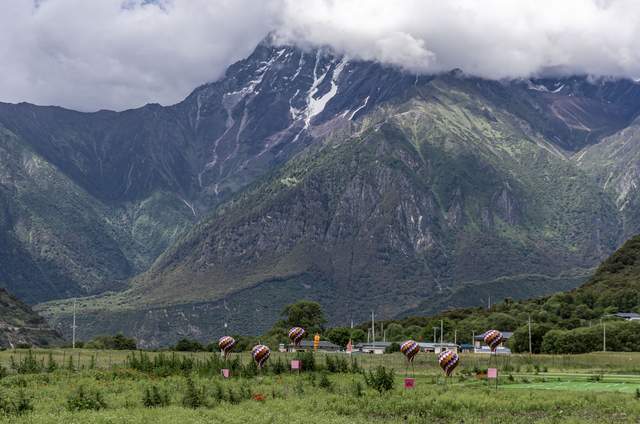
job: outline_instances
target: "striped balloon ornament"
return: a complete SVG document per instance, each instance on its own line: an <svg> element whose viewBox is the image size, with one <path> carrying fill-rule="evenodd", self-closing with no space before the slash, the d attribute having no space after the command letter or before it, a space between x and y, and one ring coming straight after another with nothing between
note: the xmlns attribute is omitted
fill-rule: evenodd
<svg viewBox="0 0 640 424"><path fill-rule="evenodd" d="M304 336L305 336L306 332L302 327L294 327L289 330L288 336L293 344L297 347L300 343Z"/></svg>
<svg viewBox="0 0 640 424"><path fill-rule="evenodd" d="M229 336L224 336L220 338L218 342L218 346L224 357L225 358L227 358L229 354L235 345L236 341L233 337Z"/></svg>
<svg viewBox="0 0 640 424"><path fill-rule="evenodd" d="M446 377L450 376L453 371L459 363L459 358L458 354L450 350L445 350L439 354L438 359L439 364L445 373Z"/></svg>
<svg viewBox="0 0 640 424"><path fill-rule="evenodd" d="M503 341L503 336L501 332L496 330L490 330L485 333L484 337L484 341L486 345L490 347L491 351L494 352L497 348Z"/></svg>
<svg viewBox="0 0 640 424"><path fill-rule="evenodd" d="M264 364L268 359L270 355L270 348L264 345L259 344L254 346L251 352L252 356L258 367L260 370Z"/></svg>
<svg viewBox="0 0 640 424"><path fill-rule="evenodd" d="M417 355L420 349L418 344L415 341L411 340L407 340L400 346L400 350L405 356L410 363L413 362L414 357Z"/></svg>

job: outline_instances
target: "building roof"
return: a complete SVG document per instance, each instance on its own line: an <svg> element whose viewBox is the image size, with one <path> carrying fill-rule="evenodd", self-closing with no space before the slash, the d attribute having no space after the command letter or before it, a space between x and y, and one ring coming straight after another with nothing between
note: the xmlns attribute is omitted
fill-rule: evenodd
<svg viewBox="0 0 640 424"><path fill-rule="evenodd" d="M627 319L640 318L640 314L632 312L619 312L612 315L621 318Z"/></svg>
<svg viewBox="0 0 640 424"><path fill-rule="evenodd" d="M359 343L355 345L355 348L359 349L364 348L385 348L389 346L395 342L380 342L376 341L374 344L373 342L367 343Z"/></svg>
<svg viewBox="0 0 640 424"><path fill-rule="evenodd" d="M340 346L336 345L329 341L324 340L320 340L319 343L318 347L320 348L331 349L340 349ZM300 347L305 348L313 348L314 346L314 342L310 340L304 340L300 342Z"/></svg>
<svg viewBox="0 0 640 424"><path fill-rule="evenodd" d="M442 346L447 348L454 347L458 347L458 345L453 343L446 342L442 343L421 342L417 344L422 348L434 348Z"/></svg>

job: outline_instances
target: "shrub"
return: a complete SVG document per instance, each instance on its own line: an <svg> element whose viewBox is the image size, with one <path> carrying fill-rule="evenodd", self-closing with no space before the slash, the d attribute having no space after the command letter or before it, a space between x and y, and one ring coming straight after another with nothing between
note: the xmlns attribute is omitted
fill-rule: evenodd
<svg viewBox="0 0 640 424"><path fill-rule="evenodd" d="M55 361L51 352L49 352L47 362L46 368L47 372L54 372L58 367L57 363Z"/></svg>
<svg viewBox="0 0 640 424"><path fill-rule="evenodd" d="M368 373L364 373L365 379L366 384L377 391L381 394L392 389L394 385L394 370L387 370L384 366L380 366L376 368L375 372L371 371Z"/></svg>
<svg viewBox="0 0 640 424"><path fill-rule="evenodd" d="M188 377L186 383L186 389L182 401L183 406L195 409L200 407L204 405L205 396L205 392L204 388L197 388L191 377Z"/></svg>
<svg viewBox="0 0 640 424"><path fill-rule="evenodd" d="M146 387L143 396L143 405L148 408L169 406L169 401L169 397L166 391L160 390L155 384L150 387Z"/></svg>
<svg viewBox="0 0 640 424"><path fill-rule="evenodd" d="M333 391L333 384L329 378L326 372L323 372L321 375L320 382L319 380L318 386L328 391Z"/></svg>
<svg viewBox="0 0 640 424"><path fill-rule="evenodd" d="M299 370L303 372L312 371L316 371L315 357L312 352L296 352L295 359L301 361L301 370Z"/></svg>
<svg viewBox="0 0 640 424"><path fill-rule="evenodd" d="M13 410L15 415L21 415L28 412L32 411L33 407L31 402L31 398L29 398L23 390L19 390L17 399L13 403Z"/></svg>
<svg viewBox="0 0 640 424"><path fill-rule="evenodd" d="M30 399L23 390L18 391L17 399L12 400L5 398L4 394L0 392L0 413L7 415L22 415L33 410L33 407Z"/></svg>
<svg viewBox="0 0 640 424"><path fill-rule="evenodd" d="M327 355L325 358L325 362L327 371L334 373L345 373L349 371L349 365L346 358L339 356L333 356Z"/></svg>
<svg viewBox="0 0 640 424"><path fill-rule="evenodd" d="M30 349L25 356L17 363L12 355L10 361L11 367L19 374L30 374L37 373L41 372L43 368L43 364L39 362L33 354Z"/></svg>
<svg viewBox="0 0 640 424"><path fill-rule="evenodd" d="M104 335L95 337L94 339L86 343L86 347L92 349L124 350L137 350L137 343L135 339L127 337L120 333L114 336Z"/></svg>
<svg viewBox="0 0 640 424"><path fill-rule="evenodd" d="M206 348L199 342L195 340L191 340L186 338L182 338L184 339L179 340L173 348L173 350L178 351L197 352L206 351Z"/></svg>
<svg viewBox="0 0 640 424"><path fill-rule="evenodd" d="M80 385L75 391L70 394L67 400L67 409L70 411L93 410L98 410L105 409L107 405L100 391L93 389L87 389L84 385Z"/></svg>
<svg viewBox="0 0 640 424"><path fill-rule="evenodd" d="M252 395L251 388L248 382L246 382L241 385L240 390L240 395L242 399L247 400L251 399Z"/></svg>
<svg viewBox="0 0 640 424"><path fill-rule="evenodd" d="M364 389L361 382L359 381L354 381L352 384L351 388L352 390L352 394L356 397L362 397L364 393Z"/></svg>
<svg viewBox="0 0 640 424"><path fill-rule="evenodd" d="M282 358L278 358L277 361L273 362L270 368L274 374L281 374L286 371L287 368L285 364L281 359Z"/></svg>

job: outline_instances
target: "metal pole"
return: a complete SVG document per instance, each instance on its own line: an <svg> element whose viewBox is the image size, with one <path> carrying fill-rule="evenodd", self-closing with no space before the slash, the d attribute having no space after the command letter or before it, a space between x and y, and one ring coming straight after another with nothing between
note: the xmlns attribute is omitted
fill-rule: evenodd
<svg viewBox="0 0 640 424"><path fill-rule="evenodd" d="M457 344L457 329L455 329L454 332L454 344L458 345Z"/></svg>
<svg viewBox="0 0 640 424"><path fill-rule="evenodd" d="M72 349L75 349L76 331L76 298L74 298L73 309L73 314L72 333Z"/></svg>
<svg viewBox="0 0 640 424"><path fill-rule="evenodd" d="M372 310L372 342L375 350L375 324L374 317L374 313Z"/></svg>
<svg viewBox="0 0 640 424"><path fill-rule="evenodd" d="M603 327L603 352L606 352L606 324L602 319L600 320Z"/></svg>
<svg viewBox="0 0 640 424"><path fill-rule="evenodd" d="M433 338L434 346L437 342L437 337L436 335L437 327L432 327L434 331L434 334Z"/></svg>
<svg viewBox="0 0 640 424"><path fill-rule="evenodd" d="M442 352L443 344L443 321L441 318L440 339L440 352Z"/></svg>
<svg viewBox="0 0 640 424"><path fill-rule="evenodd" d="M528 320L528 328L529 346L529 350L530 356L532 353L532 345L531 326L531 317L529 313Z"/></svg>

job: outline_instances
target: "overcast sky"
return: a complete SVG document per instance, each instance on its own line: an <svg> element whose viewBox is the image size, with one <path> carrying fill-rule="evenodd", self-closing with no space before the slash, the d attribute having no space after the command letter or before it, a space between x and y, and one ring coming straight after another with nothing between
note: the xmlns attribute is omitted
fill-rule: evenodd
<svg viewBox="0 0 640 424"><path fill-rule="evenodd" d="M470 74L491 78L525 77L555 70L571 73L587 73L600 76L640 77L640 1L630 0L254 0L0 0L0 101L52 104L88 111L105 108L120 110L153 102L171 104L179 101L198 85L219 78L228 65L248 55L259 41L270 31L277 31L282 41L306 46L327 45L354 58L371 59L399 66L413 72L427 73L460 68Z"/></svg>

